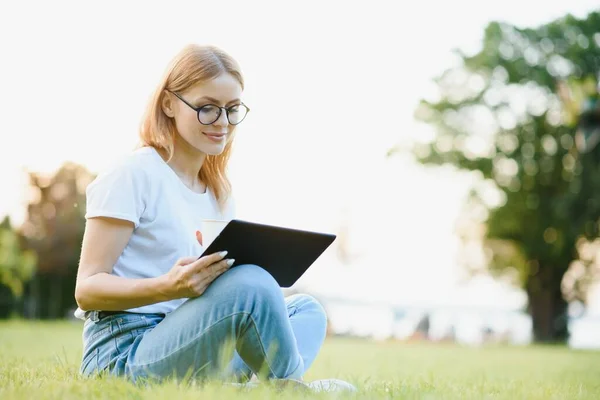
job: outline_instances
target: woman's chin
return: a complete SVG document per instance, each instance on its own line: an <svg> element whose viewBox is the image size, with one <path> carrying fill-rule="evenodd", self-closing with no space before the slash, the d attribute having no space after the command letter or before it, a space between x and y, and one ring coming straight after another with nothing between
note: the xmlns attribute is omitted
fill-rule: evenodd
<svg viewBox="0 0 600 400"><path fill-rule="evenodd" d="M196 147L198 151L199 151L207 155L214 156L219 155L223 152L225 148L225 144L213 144L211 145L205 145Z"/></svg>

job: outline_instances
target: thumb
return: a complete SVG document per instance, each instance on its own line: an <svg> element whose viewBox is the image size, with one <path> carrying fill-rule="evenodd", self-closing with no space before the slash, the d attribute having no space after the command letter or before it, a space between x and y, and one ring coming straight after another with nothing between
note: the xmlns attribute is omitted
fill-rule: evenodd
<svg viewBox="0 0 600 400"><path fill-rule="evenodd" d="M200 231L196 231L196 238L200 245L203 245L202 234Z"/></svg>

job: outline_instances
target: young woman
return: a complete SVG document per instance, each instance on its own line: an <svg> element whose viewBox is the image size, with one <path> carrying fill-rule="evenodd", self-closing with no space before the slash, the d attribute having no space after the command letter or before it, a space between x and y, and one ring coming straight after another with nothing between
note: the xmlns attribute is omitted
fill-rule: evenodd
<svg viewBox="0 0 600 400"><path fill-rule="evenodd" d="M111 168L101 173L87 188L86 223L75 295L79 307L75 315L84 319L82 373L86 376L104 372L134 379L160 379L170 377L213 377L243 382L262 373L269 379L300 380L314 360L325 338L327 322L323 307L313 298L303 294L285 298L275 280L259 266L244 265L229 269L232 262L225 253L198 258L203 251L197 232L203 219L232 220L235 208L226 172L236 128L248 114L249 109L241 100L244 82L239 66L227 53L215 47L191 45L185 48L174 58L149 103L140 131L141 146ZM224 358L223 348L227 342L235 346L230 358ZM336 380L336 388L352 386Z"/></svg>

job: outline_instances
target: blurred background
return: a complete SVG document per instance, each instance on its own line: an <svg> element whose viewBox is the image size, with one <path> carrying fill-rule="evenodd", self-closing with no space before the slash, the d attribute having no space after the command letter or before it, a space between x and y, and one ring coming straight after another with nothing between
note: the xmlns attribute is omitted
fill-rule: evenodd
<svg viewBox="0 0 600 400"><path fill-rule="evenodd" d="M84 224L85 189L97 173L134 149L142 112L170 59L187 43L215 44L239 60L246 78L244 101L253 110L238 130L230 171L240 219L339 234L337 240L289 292L308 292L321 300L330 317L330 335L348 335L380 340L453 341L476 346L495 343L563 342L574 348L600 348L600 291L597 283L600 211L600 114L600 8L596 0L472 2L466 0L446 1L404 2L307 1L294 3L270 1L73 2L3 2L0 6L1 85L0 118L2 137L0 168L0 318L54 319L73 318L75 279Z"/></svg>

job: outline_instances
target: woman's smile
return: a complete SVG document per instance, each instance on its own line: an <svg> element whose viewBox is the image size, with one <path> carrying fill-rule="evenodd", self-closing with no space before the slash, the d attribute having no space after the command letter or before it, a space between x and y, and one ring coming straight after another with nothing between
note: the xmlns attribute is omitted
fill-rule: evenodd
<svg viewBox="0 0 600 400"><path fill-rule="evenodd" d="M202 132L205 136L206 136L212 141L218 143L220 143L224 141L226 137L226 133L203 132Z"/></svg>

